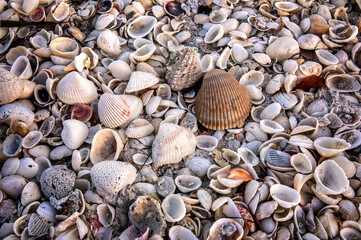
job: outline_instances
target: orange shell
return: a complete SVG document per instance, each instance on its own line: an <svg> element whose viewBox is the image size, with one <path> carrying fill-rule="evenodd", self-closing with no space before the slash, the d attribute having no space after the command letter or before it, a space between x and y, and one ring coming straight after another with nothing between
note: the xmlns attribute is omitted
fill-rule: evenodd
<svg viewBox="0 0 361 240"><path fill-rule="evenodd" d="M202 125L209 129L220 130L228 129L237 127L239 128L243 126L245 120L248 116L250 112L252 104L250 95L244 86L241 84L230 74L222 70L216 69L208 72L205 76L201 87L195 102L195 111L197 119Z"/></svg>

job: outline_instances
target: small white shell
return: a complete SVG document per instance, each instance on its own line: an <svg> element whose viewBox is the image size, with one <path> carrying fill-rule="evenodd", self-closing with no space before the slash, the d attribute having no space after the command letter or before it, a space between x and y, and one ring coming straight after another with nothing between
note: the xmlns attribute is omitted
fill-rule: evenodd
<svg viewBox="0 0 361 240"><path fill-rule="evenodd" d="M217 147L218 143L218 139L212 136L206 135L200 135L196 137L197 143L197 148L207 151L211 151Z"/></svg>
<svg viewBox="0 0 361 240"><path fill-rule="evenodd" d="M38 185L34 182L30 182L26 184L22 192L21 197L21 203L24 207L28 205L29 203L34 202L41 199L41 191Z"/></svg>
<svg viewBox="0 0 361 240"><path fill-rule="evenodd" d="M267 133L276 133L284 131L284 128L278 123L274 121L268 119L264 119L260 121L260 126L263 131Z"/></svg>
<svg viewBox="0 0 361 240"><path fill-rule="evenodd" d="M175 225L169 229L169 236L170 240L197 240L198 238L194 235L192 231L187 228L177 225ZM152 238L148 238L151 240L151 239L153 240L153 236ZM155 238L154 240L156 240Z"/></svg>
<svg viewBox="0 0 361 240"><path fill-rule="evenodd" d="M175 178L175 184L180 191L184 193L187 193L193 191L197 189L201 186L202 182L201 179L195 176L187 175L180 175Z"/></svg>
<svg viewBox="0 0 361 240"><path fill-rule="evenodd" d="M325 65L334 65L338 63L339 61L337 57L333 54L331 53L327 50L323 49L320 49L315 51L317 57L320 62Z"/></svg>
<svg viewBox="0 0 361 240"><path fill-rule="evenodd" d="M125 132L126 136L129 138L140 138L146 136L150 134L154 131L154 128L152 124L145 119L136 119L130 123L128 127Z"/></svg>
<svg viewBox="0 0 361 240"><path fill-rule="evenodd" d="M19 167L20 163L20 162L19 158L8 158L4 163L1 169L1 173L2 177L4 177L16 174L17 171Z"/></svg>
<svg viewBox="0 0 361 240"><path fill-rule="evenodd" d="M237 151L237 152L242 160L247 163L251 165L251 166L255 166L259 163L259 159L251 150L246 147L240 147Z"/></svg>
<svg viewBox="0 0 361 240"><path fill-rule="evenodd" d="M38 215L43 217L47 219L48 221L53 223L57 221L56 220L55 216L57 215L57 211L56 210L50 203L51 202L45 201L40 204L37 209L36 212Z"/></svg>
<svg viewBox="0 0 361 240"><path fill-rule="evenodd" d="M295 190L285 185L279 184L275 184L270 187L270 193L271 197L282 207L285 208L290 208L299 204L301 200L301 197L299 193Z"/></svg>
<svg viewBox="0 0 361 240"><path fill-rule="evenodd" d="M230 193L232 190L232 188L227 187L222 184L221 184L219 180L211 179L209 186L212 189L218 193L223 194L225 195Z"/></svg>
<svg viewBox="0 0 361 240"><path fill-rule="evenodd" d="M184 203L182 199L179 195L174 194L170 194L162 201L162 205L161 205L165 218L168 222L177 222L181 220L185 216L186 212L186 208Z"/></svg>
<svg viewBox="0 0 361 240"><path fill-rule="evenodd" d="M204 41L206 43L212 43L216 42L222 38L224 34L224 31L222 25L218 24L215 24L208 30L205 36Z"/></svg>
<svg viewBox="0 0 361 240"><path fill-rule="evenodd" d="M262 84L264 79L264 77L263 73L259 71L251 70L242 76L239 82L244 86L251 85L258 86Z"/></svg>
<svg viewBox="0 0 361 240"><path fill-rule="evenodd" d="M20 158L20 163L19 167L17 171L17 174L22 176L28 179L31 179L37 175L39 168L38 164L35 162L34 162L32 158L22 158L21 160Z"/></svg>
<svg viewBox="0 0 361 240"><path fill-rule="evenodd" d="M114 56L119 56L121 52L121 43L118 35L110 30L108 28L100 33L97 39L97 44L100 49L101 47L102 52L107 55Z"/></svg>
<svg viewBox="0 0 361 240"><path fill-rule="evenodd" d="M125 123L129 118L130 114L130 108L127 102L123 97L119 95L115 95L107 93L104 93L100 98L98 104L98 113L100 121L107 127L114 128L118 127Z"/></svg>
<svg viewBox="0 0 361 240"><path fill-rule="evenodd" d="M211 209L212 203L212 195L211 197L210 193L203 189L199 189L197 192L197 196L201 204L204 208L204 209L209 210Z"/></svg>
<svg viewBox="0 0 361 240"><path fill-rule="evenodd" d="M147 88L150 87L159 82L159 78L158 78L154 75L150 73L144 72L135 71L131 74L126 90L128 93L133 92L139 91Z"/></svg>
<svg viewBox="0 0 361 240"><path fill-rule="evenodd" d="M124 145L120 137L114 130L110 129L102 129L95 134L93 138L90 153L90 159L93 164L95 164L102 161L109 161L109 160L113 161L117 160Z"/></svg>
<svg viewBox="0 0 361 240"><path fill-rule="evenodd" d="M128 25L127 30L128 35L133 38L140 38L144 37L150 33L155 25L157 21L158 20L154 17L150 16L140 16L138 17Z"/></svg>
<svg viewBox="0 0 361 240"><path fill-rule="evenodd" d="M247 58L248 60L249 55L246 49L240 44L234 44L232 48L231 56L234 61L239 64L242 64Z"/></svg>
<svg viewBox="0 0 361 240"><path fill-rule="evenodd" d="M114 61L108 65L108 68L113 76L118 79L123 80L129 80L130 77L132 73L132 69L130 68L129 64L121 60L118 60Z"/></svg>
<svg viewBox="0 0 361 240"><path fill-rule="evenodd" d="M102 225L103 227L107 227L111 226L115 218L115 210L112 206L103 203L97 206L97 213L99 221Z"/></svg>
<svg viewBox="0 0 361 240"><path fill-rule="evenodd" d="M43 134L39 131L31 131L23 138L22 147L26 149L32 148L37 144L38 144L43 137Z"/></svg>
<svg viewBox="0 0 361 240"><path fill-rule="evenodd" d="M331 157L339 153L343 152L351 147L351 144L342 139L335 138L331 137L319 137L321 138L317 138L314 142L314 145L318 153L325 157Z"/></svg>
<svg viewBox="0 0 361 240"><path fill-rule="evenodd" d="M63 129L61 133L61 136L62 140L67 147L71 149L76 149L80 147L84 142L88 135L89 131L89 130L86 124L78 120L74 119L71 119L63 121Z"/></svg>

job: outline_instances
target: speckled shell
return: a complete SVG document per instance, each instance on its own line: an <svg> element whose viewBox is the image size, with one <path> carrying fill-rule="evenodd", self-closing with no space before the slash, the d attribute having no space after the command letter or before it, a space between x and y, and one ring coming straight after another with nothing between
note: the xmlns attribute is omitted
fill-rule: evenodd
<svg viewBox="0 0 361 240"><path fill-rule="evenodd" d="M252 105L251 98L247 90L230 74L222 70L212 70L205 75L201 88L196 98L195 105L195 111L198 121L207 128L216 130L220 130L238 127L242 127L245 120L249 115Z"/></svg>
<svg viewBox="0 0 361 240"><path fill-rule="evenodd" d="M94 165L91 170L91 176L92 182L97 189L99 194L103 195L108 194L115 195L127 185L131 184L135 181L137 173L136 169L132 164L118 161L103 161Z"/></svg>
<svg viewBox="0 0 361 240"><path fill-rule="evenodd" d="M182 158L190 154L195 150L197 142L196 138L192 132L187 129L171 123L162 123L159 128L158 133L153 143L152 152L152 156L154 167L157 168L163 165L176 163L181 162Z"/></svg>
<svg viewBox="0 0 361 240"><path fill-rule="evenodd" d="M107 127L114 128L118 127L125 123L128 119L130 115L130 108L126 101L122 96L110 94L109 93L105 93L100 97L98 105L98 113L100 121Z"/></svg>
<svg viewBox="0 0 361 240"><path fill-rule="evenodd" d="M177 53L174 59L169 62L167 72L165 78L168 83L173 91L179 91L184 89L189 88L196 84L202 75L202 65L199 57L197 52L195 48L185 47L183 50Z"/></svg>
<svg viewBox="0 0 361 240"><path fill-rule="evenodd" d="M79 103L89 104L97 100L98 96L96 87L95 87L94 83L83 77L75 71L69 73L62 78L57 86L56 93L59 99L63 102L67 104L73 105Z"/></svg>
<svg viewBox="0 0 361 240"><path fill-rule="evenodd" d="M33 95L33 91L36 84L33 82L26 80L20 80L16 75L5 69L1 67L0 68L0 105L10 103L19 98L29 98Z"/></svg>

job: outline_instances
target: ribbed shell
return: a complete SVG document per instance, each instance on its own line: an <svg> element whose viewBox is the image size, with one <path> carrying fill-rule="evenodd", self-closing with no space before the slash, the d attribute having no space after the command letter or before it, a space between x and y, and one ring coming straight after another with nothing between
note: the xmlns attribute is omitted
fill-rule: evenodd
<svg viewBox="0 0 361 240"><path fill-rule="evenodd" d="M145 119L135 119L128 127L125 132L126 136L129 138L140 138L146 136L150 134L154 131L154 127L153 126L150 122Z"/></svg>
<svg viewBox="0 0 361 240"><path fill-rule="evenodd" d="M192 132L187 129L171 123L162 123L159 128L158 133L153 143L152 148L152 157L155 169L163 165L177 163L190 154L195 150L197 142L196 138Z"/></svg>
<svg viewBox="0 0 361 240"><path fill-rule="evenodd" d="M10 72L5 69L0 67L0 104L6 104L11 102L17 99L21 94L24 85L23 81L19 79L16 75Z"/></svg>
<svg viewBox="0 0 361 240"><path fill-rule="evenodd" d="M98 95L97 94L97 90L93 82L83 77L77 72L74 71L69 73L61 79L57 86L56 93L59 99L63 102L67 104L73 105L79 103L89 104L97 100Z"/></svg>
<svg viewBox="0 0 361 240"><path fill-rule="evenodd" d="M220 130L238 127L242 127L245 119L248 117L252 105L251 98L247 90L230 74L222 70L215 69L209 72L205 76L201 88L196 98L195 105L195 111L198 121L207 128L216 130Z"/></svg>
<svg viewBox="0 0 361 240"><path fill-rule="evenodd" d="M130 115L130 108L125 99L122 97L118 95L108 94L110 93L105 93L100 97L98 105L98 113L100 121L107 127L114 128L121 126L121 125L127 121Z"/></svg>
<svg viewBox="0 0 361 240"><path fill-rule="evenodd" d="M28 232L30 236L39 236L43 234L48 232L50 226L49 225L47 222L47 219L44 218L34 213L32 214L31 214L28 225Z"/></svg>
<svg viewBox="0 0 361 240"><path fill-rule="evenodd" d="M193 87L191 86L195 85L202 75L202 65L199 57L197 52L195 48L185 47L182 51L178 52L174 59L169 62L170 67L168 67L167 72L165 78L172 90L177 91L184 90L182 89Z"/></svg>
<svg viewBox="0 0 361 240"><path fill-rule="evenodd" d="M147 88L159 82L159 78L158 78L154 75L150 73L144 72L136 71L131 74L129 81L127 85L126 92L131 93L129 92L134 92L142 90Z"/></svg>
<svg viewBox="0 0 361 240"><path fill-rule="evenodd" d="M118 161L103 161L94 165L91 170L91 176L92 182L96 188L104 193L115 195L127 185L131 184L135 181L137 173L136 169L132 164Z"/></svg>

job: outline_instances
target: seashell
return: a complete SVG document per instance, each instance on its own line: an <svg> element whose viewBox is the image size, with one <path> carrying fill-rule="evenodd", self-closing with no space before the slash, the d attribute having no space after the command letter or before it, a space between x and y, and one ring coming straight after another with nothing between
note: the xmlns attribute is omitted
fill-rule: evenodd
<svg viewBox="0 0 361 240"><path fill-rule="evenodd" d="M156 49L156 46L153 44L146 44L136 50L135 52L131 53L131 58L132 58L137 61L145 61L149 59L152 56Z"/></svg>
<svg viewBox="0 0 361 240"><path fill-rule="evenodd" d="M236 63L241 64L246 60L248 59L249 55L246 49L240 44L234 44L232 48L231 55L232 58Z"/></svg>
<svg viewBox="0 0 361 240"><path fill-rule="evenodd" d="M278 102L274 102L276 103L273 103L264 108L260 114L260 118L263 119L267 119L271 120L275 118L281 111L282 107L281 106Z"/></svg>
<svg viewBox="0 0 361 240"><path fill-rule="evenodd" d="M21 160L20 158L20 163L18 168L16 174L20 175L26 178L27 179L31 179L37 175L39 168L37 163L32 160L34 159L28 158L22 158Z"/></svg>
<svg viewBox="0 0 361 240"><path fill-rule="evenodd" d="M1 175L4 177L16 174L18 168L20 164L20 162L19 158L8 158L4 163L1 169Z"/></svg>
<svg viewBox="0 0 361 240"><path fill-rule="evenodd" d="M224 30L222 26L223 25L218 24L214 24L207 32L204 38L204 42L210 44L208 43L212 43L216 42L222 38L224 34Z"/></svg>
<svg viewBox="0 0 361 240"><path fill-rule="evenodd" d="M279 103L280 105L281 103L282 108L287 110L292 108L298 103L298 99L297 98L294 94L290 93L280 92L278 93L277 93L272 97L274 101Z"/></svg>
<svg viewBox="0 0 361 240"><path fill-rule="evenodd" d="M268 119L264 119L260 121L260 126L263 131L267 133L275 133L284 131L284 129L281 125L274 121Z"/></svg>
<svg viewBox="0 0 361 240"><path fill-rule="evenodd" d="M339 92L355 92L360 90L361 89L361 85L353 76L346 74L332 74L327 76L326 81L326 86L331 90Z"/></svg>
<svg viewBox="0 0 361 240"><path fill-rule="evenodd" d="M263 73L257 71L252 70L242 76L239 82L244 86L251 85L257 86L261 85L264 79Z"/></svg>
<svg viewBox="0 0 361 240"><path fill-rule="evenodd" d="M316 167L314 174L314 176L316 183L316 190L324 194L333 194L331 195L341 194L346 191L349 184L349 181L346 176L345 173L339 165L332 160L326 160Z"/></svg>
<svg viewBox="0 0 361 240"><path fill-rule="evenodd" d="M33 212L30 216L27 229L30 236L39 236L43 234L48 232L50 226L49 225L47 222L47 219L44 218L34 213Z"/></svg>
<svg viewBox="0 0 361 240"><path fill-rule="evenodd" d="M120 137L114 130L110 129L102 129L95 134L93 138L90 153L90 159L93 164L96 164L102 161L116 161L118 158L124 146L124 145Z"/></svg>
<svg viewBox="0 0 361 240"><path fill-rule="evenodd" d="M79 55L79 50L80 52L79 46L75 40L70 38L64 37L58 37L50 42L49 47L49 48L51 52L54 56L60 57L68 59L73 59L76 57L75 56Z"/></svg>
<svg viewBox="0 0 361 240"><path fill-rule="evenodd" d="M69 16L70 12L70 8L69 4L65 3L66 2L61 2L61 3L53 5L50 10L49 17L48 15L49 20L55 20L55 22L60 22L64 20Z"/></svg>
<svg viewBox="0 0 361 240"><path fill-rule="evenodd" d="M223 149L222 154L223 159L228 162L236 165L237 164L239 163L240 159L240 157L237 152L233 151L229 149Z"/></svg>
<svg viewBox="0 0 361 240"><path fill-rule="evenodd" d="M338 25L330 27L329 30L329 36L333 42L338 43L343 43L352 42L356 37L358 33L358 29L357 26L353 26L346 24L338 24Z"/></svg>
<svg viewBox="0 0 361 240"><path fill-rule="evenodd" d="M97 44L98 46L102 51L105 55L114 56L119 56L121 53L121 43L119 38L117 34L108 29L106 29L100 33L97 39Z"/></svg>
<svg viewBox="0 0 361 240"><path fill-rule="evenodd" d="M201 204L204 208L204 209L209 210L210 210L210 209L212 205L212 197L207 191L203 189L199 189L197 192L197 196Z"/></svg>
<svg viewBox="0 0 361 240"><path fill-rule="evenodd" d="M175 225L169 229L169 236L170 240L194 240L198 239L193 233L192 231L187 228L183 227L179 225Z"/></svg>
<svg viewBox="0 0 361 240"><path fill-rule="evenodd" d="M237 187L243 183L243 181L236 179L231 179L227 177L227 174L218 174L217 177L217 181L218 179L219 183L226 187L230 188L234 188Z"/></svg>
<svg viewBox="0 0 361 240"><path fill-rule="evenodd" d="M181 162L182 158L190 154L195 150L197 142L195 137L192 132L184 128L171 123L162 123L159 129L155 139L152 146L152 158L154 162L154 167L157 168L163 165L176 163Z"/></svg>
<svg viewBox="0 0 361 240"><path fill-rule="evenodd" d="M75 174L72 170L67 169L65 165L58 165L48 168L41 174L40 179L41 190L48 199L51 197L55 197L56 199L60 199L69 195L70 191L71 192L75 182Z"/></svg>
<svg viewBox="0 0 361 240"><path fill-rule="evenodd" d="M91 172L91 176L92 182L96 188L98 193L103 196L106 195L115 195L127 185L132 184L135 180L137 172L135 168L132 164L123 162L115 161L102 161L97 163L92 167Z"/></svg>
<svg viewBox="0 0 361 240"><path fill-rule="evenodd" d="M320 62L325 65L334 65L338 63L339 61L336 56L333 55L333 54L326 50L322 49L319 49L315 51L317 57Z"/></svg>
<svg viewBox="0 0 361 240"><path fill-rule="evenodd" d="M30 78L33 74L33 73L29 59L25 56L19 56L12 65L10 72L16 75L20 79L26 80Z"/></svg>
<svg viewBox="0 0 361 240"><path fill-rule="evenodd" d="M226 47L222 52L218 59L216 63L216 66L220 68L221 69L226 69L227 67L227 63L229 58L231 54L231 51L229 47Z"/></svg>
<svg viewBox="0 0 361 240"><path fill-rule="evenodd" d="M130 115L127 121L123 123L123 126L127 126L130 122L137 118L141 114L143 110L143 106L142 101L141 99L135 96L131 95L120 95L126 102L129 106Z"/></svg>
<svg viewBox="0 0 361 240"><path fill-rule="evenodd" d="M230 179L234 179L239 180L243 182L244 181L248 181L253 180L253 177L245 170L241 168L232 168L228 173L227 177Z"/></svg>
<svg viewBox="0 0 361 240"><path fill-rule="evenodd" d="M181 6L181 3L177 1L167 1L164 5L164 11L169 15L173 17L177 17L185 13Z"/></svg>
<svg viewBox="0 0 361 240"><path fill-rule="evenodd" d="M108 69L110 70L112 75L116 78L120 79L121 80L129 80L129 79L131 75L132 71L129 65L125 62L121 60L118 60L114 61L108 65Z"/></svg>
<svg viewBox="0 0 361 240"><path fill-rule="evenodd" d="M282 62L289 59L294 56L300 53L300 49L298 43L294 38L286 36L282 36L284 37L279 38L273 42L267 47L266 52L268 56L272 59L276 59L281 62Z"/></svg>
<svg viewBox="0 0 361 240"><path fill-rule="evenodd" d="M123 97L119 95L115 95L107 93L104 93L100 98L98 104L98 113L100 121L107 127L114 128L118 127L124 124L130 117L130 107L127 102Z"/></svg>
<svg viewBox="0 0 361 240"><path fill-rule="evenodd" d="M33 93L36 83L25 80L21 80L14 74L1 67L0 68L0 103L1 105L10 103L20 98L30 98L33 94Z"/></svg>
<svg viewBox="0 0 361 240"><path fill-rule="evenodd" d="M23 140L20 135L14 134L9 134L11 135L7 136L2 145L2 152L5 156L9 157L13 157L17 155L21 150L22 140Z"/></svg>
<svg viewBox="0 0 361 240"><path fill-rule="evenodd" d="M13 199L17 199L20 195L22 192L24 188L27 183L27 181L24 177L17 175L10 175L0 179L0 190L1 190L8 196Z"/></svg>
<svg viewBox="0 0 361 240"><path fill-rule="evenodd" d="M32 11L38 6L39 2L39 0L36 0L32 1L24 1L22 4L22 9L25 13L29 14Z"/></svg>
<svg viewBox="0 0 361 240"><path fill-rule="evenodd" d="M226 12L221 10L221 9L217 10L213 10L209 15L209 18L211 22L216 24L225 22L228 16Z"/></svg>
<svg viewBox="0 0 361 240"><path fill-rule="evenodd" d="M245 147L240 147L237 151L238 154L243 161L251 165L252 166L256 166L259 162L259 158L249 149Z"/></svg>
<svg viewBox="0 0 361 240"><path fill-rule="evenodd" d="M50 203L51 202L45 201L47 202L42 202L38 207L36 211L37 214L42 217L46 219L50 222L55 223L56 221L56 220L55 216L57 215L57 211L56 210Z"/></svg>
<svg viewBox="0 0 361 240"><path fill-rule="evenodd" d="M330 26L325 19L321 16L316 14L313 14L309 16L310 22L310 26L308 30L307 29L307 33L311 34L320 35L324 34L328 34Z"/></svg>
<svg viewBox="0 0 361 240"><path fill-rule="evenodd" d="M89 104L97 100L98 95L97 94L97 90L94 84L90 81L83 77L75 71L69 73L62 78L58 84L56 88L56 94L61 101L67 104L72 105L78 103Z"/></svg>
<svg viewBox="0 0 361 240"><path fill-rule="evenodd" d="M150 33L154 27L157 20L155 17L149 16L140 16L138 17L128 25L127 29L127 33L130 37L135 38L140 38L144 37Z"/></svg>
<svg viewBox="0 0 361 240"><path fill-rule="evenodd" d="M87 105L80 103L78 103L73 106L71 114L71 118L77 120L84 122L87 122L92 116L93 112L91 108Z"/></svg>
<svg viewBox="0 0 361 240"><path fill-rule="evenodd" d="M265 159L267 162L267 166L278 171L283 171L292 170L292 168L290 164L290 157L291 157L288 153L271 149L269 149L265 158Z"/></svg>
<svg viewBox="0 0 361 240"><path fill-rule="evenodd" d="M318 35L310 34L306 34L301 36L297 39L298 44L301 49L310 50L315 50L321 41L320 37L316 36Z"/></svg>
<svg viewBox="0 0 361 240"><path fill-rule="evenodd" d="M243 228L236 220L228 218L221 218L214 222L209 231L209 235L208 239L213 240L227 238L238 240L242 239L244 233L244 229Z"/></svg>
<svg viewBox="0 0 361 240"><path fill-rule="evenodd" d="M306 155L302 153L297 153L299 154L292 155L290 159L290 165L298 172L305 174L311 173L315 167L316 164L314 160L313 163Z"/></svg>
<svg viewBox="0 0 361 240"><path fill-rule="evenodd" d="M217 147L218 143L218 139L212 136L206 135L200 135L196 137L197 143L197 148L207 151L211 151Z"/></svg>
<svg viewBox="0 0 361 240"><path fill-rule="evenodd" d="M278 91L279 91L281 87L283 84L284 80L284 76L280 74L278 74L269 81L266 87L265 91L269 94L273 94ZM283 62L285 63L291 60L287 60Z"/></svg>
<svg viewBox="0 0 361 240"><path fill-rule="evenodd" d="M21 203L23 206L27 206L29 203L34 202L40 200L41 196L41 191L38 185L34 182L30 182L26 184L21 194Z"/></svg>
<svg viewBox="0 0 361 240"><path fill-rule="evenodd" d="M279 184L275 184L270 187L270 194L274 201L275 200L281 207L286 208L291 208L299 204L301 200L301 197L299 193L295 190L285 185Z"/></svg>
<svg viewBox="0 0 361 240"><path fill-rule="evenodd" d="M233 188L230 188L221 184L219 180L211 179L209 186L209 188L213 189L216 192L220 194L222 194L226 195L230 193L231 193L232 189ZM217 177L219 175L218 173Z"/></svg>
<svg viewBox="0 0 361 240"><path fill-rule="evenodd" d="M31 131L23 138L22 145L23 148L28 149L32 148L37 144L38 144L43 137L43 134L39 131Z"/></svg>
<svg viewBox="0 0 361 240"><path fill-rule="evenodd" d="M152 124L146 120L144 119L134 119L136 120L132 121L126 130L125 133L128 138L138 138L146 136L150 134L154 131L154 128Z"/></svg>
<svg viewBox="0 0 361 240"><path fill-rule="evenodd" d="M179 190L180 191L184 193L187 193L193 191L197 189L201 186L202 182L201 179L195 176L187 175L180 175L175 178L175 184Z"/></svg>
<svg viewBox="0 0 361 240"><path fill-rule="evenodd" d="M226 72L219 70L213 70L207 73L203 81L202 86L196 98L195 107L197 119L206 127L211 129L220 130L229 128L240 127L242 126L250 111L251 107L251 103L249 94L243 86L237 82L235 78ZM209 91L213 92L213 89L222 90L224 91L224 96L219 96L217 95L215 99L211 99L208 97L213 96ZM218 107L221 102L224 107L221 112L218 111ZM234 104L237 98L238 103ZM232 101L232 107L229 105ZM219 116L225 116L220 118Z"/></svg>
<svg viewBox="0 0 361 240"><path fill-rule="evenodd" d="M209 160L205 158L197 157L195 157L188 160L187 159L186 165L193 173L199 177L202 177L206 175L207 173L207 171L211 164Z"/></svg>
<svg viewBox="0 0 361 240"><path fill-rule="evenodd" d="M89 131L87 126L82 122L78 120L72 119L68 119L70 120L63 121L63 129L61 133L61 136L62 140L67 147L71 149L76 149L80 147L84 142L88 135Z"/></svg>
<svg viewBox="0 0 361 240"><path fill-rule="evenodd" d="M99 221L102 225L102 226L107 227L111 226L114 220L115 216L115 210L112 206L103 203L97 206L97 214Z"/></svg>
<svg viewBox="0 0 361 240"><path fill-rule="evenodd" d="M186 212L186 208L184 203L182 199L179 195L175 194L170 194L163 200L161 205L165 218L168 222L177 222L179 221L185 216Z"/></svg>
<svg viewBox="0 0 361 240"><path fill-rule="evenodd" d="M150 73L135 71L136 72L132 72L126 90L129 93L139 91L150 87L158 83L159 82L159 78L158 78L154 75Z"/></svg>
<svg viewBox="0 0 361 240"><path fill-rule="evenodd" d="M298 9L299 7L299 5L295 3L291 2L275 2L274 5L276 8L284 12L292 12Z"/></svg>
<svg viewBox="0 0 361 240"><path fill-rule="evenodd" d="M162 101L161 97L157 96L152 96L154 97L151 97L146 106L146 113L149 115L154 114L158 108L160 104L161 100Z"/></svg>
<svg viewBox="0 0 361 240"><path fill-rule="evenodd" d="M167 72L165 78L167 82L170 86L173 91L179 91L184 89L189 88L195 85L202 75L202 66L201 61L195 48L185 47L184 49L176 53L174 59L170 60L168 64Z"/></svg>
<svg viewBox="0 0 361 240"><path fill-rule="evenodd" d="M335 138L331 137L319 137L321 138L317 138L314 142L314 146L319 154L325 157L331 157L348 149L351 147L351 144L342 139Z"/></svg>
<svg viewBox="0 0 361 240"><path fill-rule="evenodd" d="M300 146L309 149L314 149L314 142L312 140L305 136L301 135L293 135L295 136L291 136L288 142L288 143L296 146Z"/></svg>

